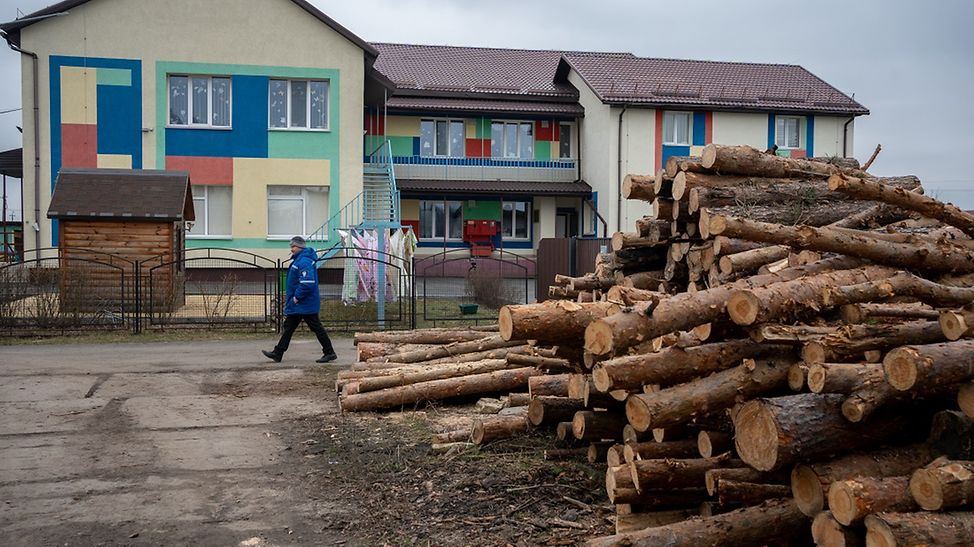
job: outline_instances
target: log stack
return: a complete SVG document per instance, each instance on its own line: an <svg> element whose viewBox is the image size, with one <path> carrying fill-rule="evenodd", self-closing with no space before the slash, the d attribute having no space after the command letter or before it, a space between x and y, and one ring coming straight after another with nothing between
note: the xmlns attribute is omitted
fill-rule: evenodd
<svg viewBox="0 0 974 547"><path fill-rule="evenodd" d="M626 177L625 197L653 203L653 214L613 237L613 252L598 256L593 274L575 278L559 276L550 291L554 301L502 308L497 331L487 351L506 351L504 374L527 365L538 392L531 394L526 420L535 428L548 428L566 442L589 443L588 456L605 458L607 498L617 507L617 535L593 539L590 545L745 545L792 541L828 545L964 544L972 534L974 436L974 216L926 196L915 177L877 178L849 163L776 157L747 147L707 145L701 158L672 158L659 174ZM404 353L423 356L439 354L418 346ZM429 339L415 338L410 344L430 344Z"/></svg>

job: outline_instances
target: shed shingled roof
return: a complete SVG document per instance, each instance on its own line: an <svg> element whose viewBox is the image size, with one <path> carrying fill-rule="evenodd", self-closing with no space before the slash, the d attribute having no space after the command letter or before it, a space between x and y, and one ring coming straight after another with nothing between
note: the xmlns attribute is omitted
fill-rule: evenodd
<svg viewBox="0 0 974 547"><path fill-rule="evenodd" d="M48 218L71 219L93 219L175 221L191 221L195 220L189 173L181 171L114 169L62 169L59 173L47 215Z"/></svg>

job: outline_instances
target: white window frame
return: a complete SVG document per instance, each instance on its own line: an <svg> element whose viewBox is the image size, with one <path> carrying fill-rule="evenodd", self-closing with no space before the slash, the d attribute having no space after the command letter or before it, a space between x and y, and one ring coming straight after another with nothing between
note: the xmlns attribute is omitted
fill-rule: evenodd
<svg viewBox="0 0 974 547"><path fill-rule="evenodd" d="M798 116L775 116L775 144L782 150L798 150L803 148L803 144L802 117ZM797 136L797 146L792 147L787 145L787 130L783 134L779 134L778 127L780 121L784 121L786 120L794 120Z"/></svg>
<svg viewBox="0 0 974 547"><path fill-rule="evenodd" d="M693 141L693 113L688 111L663 111L663 129L662 144L669 146L690 146ZM686 116L687 122L687 142L682 142L676 141L675 138L678 133L675 129L677 116ZM666 134L667 122L668 117L672 120L668 126L674 128L673 133L674 140L669 140Z"/></svg>
<svg viewBox="0 0 974 547"><path fill-rule="evenodd" d="M200 216L200 209L195 208L195 201L199 199L203 200L202 215L204 233L198 234L192 234L187 231L186 235L187 239L232 239L232 233L224 234L213 234L209 233L209 229L210 225L209 218L210 209L209 204L209 192L211 187L216 185L194 185L192 189L202 188L204 191L203 197L199 198L194 195L192 198L194 201L194 209L198 221ZM230 226L232 232L232 187L227 186L230 188L231 210Z"/></svg>
<svg viewBox="0 0 974 547"><path fill-rule="evenodd" d="M526 200L503 200L501 203L501 232L502 238L506 241L530 241L532 234L532 212L533 202ZM517 210L512 208L512 221L510 235L506 230L504 224L504 205L508 203L522 203L527 204L524 213L526 216L526 226L527 228L525 237L515 237L515 231Z"/></svg>
<svg viewBox="0 0 974 547"><path fill-rule="evenodd" d="M577 138L577 122L557 122L559 125L559 144L558 159L562 161L574 160L577 156L577 150L576 146ZM561 157L561 144L562 126L570 127L569 157Z"/></svg>
<svg viewBox="0 0 974 547"><path fill-rule="evenodd" d="M420 211L422 211L424 202L435 203L439 202L443 204L444 218L444 236L438 236L434 235L429 237L422 237L423 227L420 226L419 240L425 242L447 241L450 242L463 242L463 201L459 200L439 199L420 199ZM459 205L461 213L460 224L460 237L450 237L450 221L449 208L450 204L454 204ZM436 234L435 225L431 233ZM434 223L436 219L434 214ZM420 217L422 218L422 212Z"/></svg>
<svg viewBox="0 0 974 547"><path fill-rule="evenodd" d="M300 234L270 234L270 201L291 201L300 200L301 204L302 217L301 221L302 231L301 237L310 237L312 230L317 230L321 226L314 226L309 229L308 222L308 210L309 200L307 187L299 185L277 184L267 185L266 197L267 201L266 213L267 211L267 240L288 240L292 237ZM271 189L276 187L287 188L301 188L301 195L293 195L271 196ZM325 218L328 219L328 206L331 199L331 195L330 188L327 188L327 198L325 204Z"/></svg>
<svg viewBox="0 0 974 547"><path fill-rule="evenodd" d="M176 73L166 75L166 91L167 113L166 126L173 128L199 128L223 130L231 130L233 125L233 85L231 76L216 74L212 75L200 74L189 74ZM213 91L213 78L225 79L229 81L229 116L228 125L213 125L213 109L212 105ZM172 77L186 77L188 82L187 91L187 124L172 123L171 110L171 81ZM207 78L208 123L204 124L192 123L194 94L192 88L192 78Z"/></svg>
<svg viewBox="0 0 974 547"><path fill-rule="evenodd" d="M268 113L268 129L272 131L302 131L325 132L330 131L331 108L330 97L331 86L329 79L271 78L268 81L267 97ZM271 82L282 81L287 82L285 111L287 115L287 127L278 127L272 125L271 114ZM292 91L291 87L293 82L303 82L307 83L305 114L308 126L292 126L291 115L292 111L291 106ZM325 126L320 128L311 128L311 83L324 83L326 87L325 94L327 98L325 102Z"/></svg>
<svg viewBox="0 0 974 547"><path fill-rule="evenodd" d="M420 122L421 123L420 146L420 157L447 158L465 158L466 134L466 123L464 119L448 118L422 118ZM460 155L456 156L452 155L450 132L454 123L458 123L462 124L464 133L460 147ZM422 139L422 122L429 122L433 123L432 154L423 156ZM437 139L436 124L439 122L446 122L448 130L447 133L447 155L437 154Z"/></svg>
<svg viewBox="0 0 974 547"><path fill-rule="evenodd" d="M491 158L496 159L530 161L535 159L535 148L537 140L536 136L535 125L533 121L517 120L491 120ZM502 132L504 140L501 145L502 156L493 156L493 124L514 125L517 127L516 136L516 148L519 153L515 156L507 156L502 153L507 149L506 144L506 138L507 134L506 129ZM520 156L521 146L520 140L521 138L521 125L531 125L531 157L525 158Z"/></svg>

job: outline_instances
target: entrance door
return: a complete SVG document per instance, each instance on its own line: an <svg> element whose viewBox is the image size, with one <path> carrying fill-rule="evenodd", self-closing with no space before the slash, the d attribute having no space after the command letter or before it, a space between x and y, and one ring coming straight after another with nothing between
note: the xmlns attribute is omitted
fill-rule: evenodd
<svg viewBox="0 0 974 547"><path fill-rule="evenodd" d="M555 237L562 238L574 237L578 235L578 230L577 213L571 209L559 209L556 214Z"/></svg>

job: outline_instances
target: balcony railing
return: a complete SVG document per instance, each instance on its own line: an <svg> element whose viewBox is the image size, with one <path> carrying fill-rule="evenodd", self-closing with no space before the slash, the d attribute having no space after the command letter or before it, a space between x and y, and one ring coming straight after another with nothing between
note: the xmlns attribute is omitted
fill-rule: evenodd
<svg viewBox="0 0 974 547"><path fill-rule="evenodd" d="M444 180L491 180L537 182L570 182L578 180L577 161L565 159L545 160L529 160L486 158L453 158L410 156L394 156L393 161L396 166L396 178L401 179Z"/></svg>

